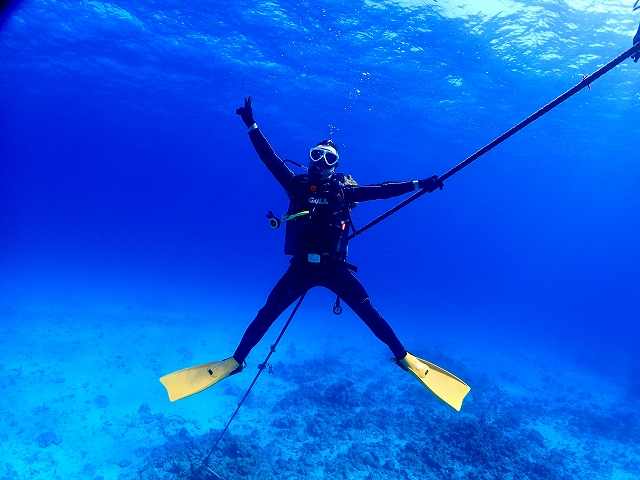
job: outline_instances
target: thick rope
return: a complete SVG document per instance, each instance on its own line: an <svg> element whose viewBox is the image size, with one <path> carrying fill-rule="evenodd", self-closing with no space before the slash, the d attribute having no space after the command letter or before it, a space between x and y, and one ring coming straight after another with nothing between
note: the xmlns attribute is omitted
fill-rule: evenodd
<svg viewBox="0 0 640 480"><path fill-rule="evenodd" d="M584 76L583 80L567 91L516 125L473 154L438 178L443 182L509 138L577 93L585 88L590 88L590 84L636 53L640 51L640 41L593 73L594 74ZM352 239L372 227L415 200L427 193L428 190L422 189L386 212L376 218L355 232L347 238Z"/></svg>
<svg viewBox="0 0 640 480"><path fill-rule="evenodd" d="M271 356L276 350L276 348L292 320L305 297L307 292L304 292L301 296L291 313L288 319L274 344L271 345L269 352L263 363L259 364L258 371L251 384L232 415L208 453L204 458L195 473L195 475L199 475L203 468L206 468L205 464L215 450L246 399L263 371L269 365L268 362ZM216 473L209 469L209 471L219 478Z"/></svg>

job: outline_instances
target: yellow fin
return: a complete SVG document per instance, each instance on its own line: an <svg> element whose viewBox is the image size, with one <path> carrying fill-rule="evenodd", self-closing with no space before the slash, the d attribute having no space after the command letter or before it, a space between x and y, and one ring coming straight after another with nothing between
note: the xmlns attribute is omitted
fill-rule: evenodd
<svg viewBox="0 0 640 480"><path fill-rule="evenodd" d="M400 361L425 387L446 403L458 411L460 411L463 399L471 389L467 384L454 375L438 366L425 360L419 358L407 352L407 356Z"/></svg>
<svg viewBox="0 0 640 480"><path fill-rule="evenodd" d="M188 368L171 373L160 378L160 382L164 385L172 402L200 392L229 376L239 365L233 357L224 360L200 365Z"/></svg>

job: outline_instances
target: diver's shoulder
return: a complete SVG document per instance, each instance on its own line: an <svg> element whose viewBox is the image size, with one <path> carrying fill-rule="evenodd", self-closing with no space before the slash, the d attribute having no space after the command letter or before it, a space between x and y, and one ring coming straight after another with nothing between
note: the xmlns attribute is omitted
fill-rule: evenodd
<svg viewBox="0 0 640 480"><path fill-rule="evenodd" d="M331 180L338 183L343 187L356 187L359 185L350 174L348 175L341 172L336 172L331 176Z"/></svg>
<svg viewBox="0 0 640 480"><path fill-rule="evenodd" d="M305 173L302 174L296 174L292 177L292 181L294 182L301 183L306 183L310 182L309 175Z"/></svg>

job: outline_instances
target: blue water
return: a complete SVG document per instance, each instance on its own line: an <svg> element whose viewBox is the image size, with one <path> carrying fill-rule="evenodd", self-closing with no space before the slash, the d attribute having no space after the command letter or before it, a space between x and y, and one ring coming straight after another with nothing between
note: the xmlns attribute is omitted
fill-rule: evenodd
<svg viewBox="0 0 640 480"><path fill-rule="evenodd" d="M174 370L228 356L288 263L282 252L284 231L270 229L264 214L285 212L287 198L256 156L235 109L251 94L257 123L280 156L305 163L309 147L326 137L340 145L342 170L362 184L422 178L444 172L631 46L639 18L629 0L480 1L288 2L64 2L31 0L12 4L0 25L0 311L3 334L0 351L0 436L4 449L0 478L135 478L146 464L148 478L183 478L179 470L173 471L148 452L177 455L186 438L210 446L206 431L221 429L284 321L279 322L249 358L251 370L190 399L170 405L157 377ZM319 290L310 293L276 357L280 367L232 427L228 442L260 442L238 457L225 450L218 459L226 478L637 478L640 473L639 339L640 285L640 166L638 156L640 66L629 60L447 181L443 190L427 195L351 242L349 257L373 301L410 350L455 372L473 386L460 414L450 412L387 361L389 354L350 311L334 319L332 294ZM390 200L359 205L352 214L357 227L396 204ZM441 453L426 457L406 449L413 434ZM481 459L457 440L456 434L488 447ZM517 446L519 457L546 468L535 470L506 460ZM506 433L515 439L513 448L486 440ZM362 421L361 411L381 412L390 405L397 410ZM408 399L421 410L411 417L401 405ZM324 366L327 377L308 377L315 364ZM326 420L298 431L314 414ZM310 388L328 401L313 404Z"/></svg>

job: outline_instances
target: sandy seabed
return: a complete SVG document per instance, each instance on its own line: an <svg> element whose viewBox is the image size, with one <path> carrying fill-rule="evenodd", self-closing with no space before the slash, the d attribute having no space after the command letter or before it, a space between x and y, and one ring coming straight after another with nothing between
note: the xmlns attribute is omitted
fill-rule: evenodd
<svg viewBox="0 0 640 480"><path fill-rule="evenodd" d="M525 479L534 478L634 479L640 477L640 406L623 380L520 345L516 351L506 342L489 345L439 333L437 349L430 340L411 339L417 354L455 373L473 387L459 414L439 401L413 379L389 362L387 349L371 335L339 336L321 323L296 319L271 360L273 375L265 371L209 462L220 479L305 478L362 479ZM172 371L230 356L249 319L247 312L218 306L191 311L116 300L74 301L54 296L26 295L5 297L0 305L0 409L1 479L153 479L190 478L247 389L284 322L284 315L249 357L246 371L192 397L171 404L157 378Z"/></svg>

